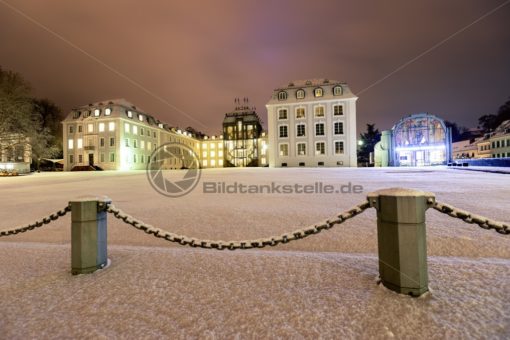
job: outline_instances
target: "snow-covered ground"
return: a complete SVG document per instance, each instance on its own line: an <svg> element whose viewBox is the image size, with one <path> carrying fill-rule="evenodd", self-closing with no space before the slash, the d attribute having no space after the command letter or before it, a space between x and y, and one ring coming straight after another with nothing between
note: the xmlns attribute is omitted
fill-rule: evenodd
<svg viewBox="0 0 510 340"><path fill-rule="evenodd" d="M110 267L92 275L70 276L69 216L34 231L0 239L0 332L4 338L53 337L150 337L263 338L272 337L295 338L352 338L356 337L397 338L508 338L510 334L510 237L463 223L431 210L427 214L430 293L417 299L393 293L374 283L378 274L375 211L371 209L353 220L317 235L275 248L234 252L183 248L142 233L110 217L108 232ZM163 229L199 238L231 240L259 238L278 234L321 221L362 201L370 191L390 187L408 187L434 192L438 200L498 220L509 221L510 175L437 168L407 169L210 169L203 172L201 181L252 184L312 184L318 181L333 185L350 183L364 186L361 194L203 194L200 183L191 194L178 198L167 198L155 192L148 183L144 172L46 173L14 178L0 178L0 229L31 221L63 207L74 198L87 195L108 195L118 207L134 216Z"/></svg>

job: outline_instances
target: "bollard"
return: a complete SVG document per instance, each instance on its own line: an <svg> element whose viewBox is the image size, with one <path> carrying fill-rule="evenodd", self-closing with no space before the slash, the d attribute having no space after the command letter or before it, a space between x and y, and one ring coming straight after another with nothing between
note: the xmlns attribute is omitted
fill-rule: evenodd
<svg viewBox="0 0 510 340"><path fill-rule="evenodd" d="M106 204L112 201L106 197L101 198L95 197L87 197L71 201L72 224L71 237L71 271L73 275L91 273L107 265L107 214L105 210Z"/></svg>
<svg viewBox="0 0 510 340"><path fill-rule="evenodd" d="M377 224L379 267L380 278L384 286L399 293L414 296L419 296L428 291L425 212L435 201L435 194L411 189L395 188L381 190L368 194L369 204L377 210Z"/></svg>

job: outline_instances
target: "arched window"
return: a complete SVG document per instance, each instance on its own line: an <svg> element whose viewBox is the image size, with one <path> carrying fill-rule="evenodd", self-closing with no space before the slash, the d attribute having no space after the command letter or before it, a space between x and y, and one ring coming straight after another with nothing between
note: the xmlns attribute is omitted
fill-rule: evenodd
<svg viewBox="0 0 510 340"><path fill-rule="evenodd" d="M323 89L319 87L317 88L315 88L314 91L314 96L317 97L322 97L323 95Z"/></svg>
<svg viewBox="0 0 510 340"><path fill-rule="evenodd" d="M278 94L278 100L286 100L287 98L287 92L283 91L280 91Z"/></svg>
<svg viewBox="0 0 510 340"><path fill-rule="evenodd" d="M107 116L111 115L111 108L106 108L105 111L105 116Z"/></svg>
<svg viewBox="0 0 510 340"><path fill-rule="evenodd" d="M305 91L302 89L300 89L296 91L296 98L299 99L304 99L305 97Z"/></svg>
<svg viewBox="0 0 510 340"><path fill-rule="evenodd" d="M97 117L100 115L100 109L95 109L94 112L94 116Z"/></svg>
<svg viewBox="0 0 510 340"><path fill-rule="evenodd" d="M342 95L343 93L343 88L340 86L335 86L333 89L333 94L336 96Z"/></svg>

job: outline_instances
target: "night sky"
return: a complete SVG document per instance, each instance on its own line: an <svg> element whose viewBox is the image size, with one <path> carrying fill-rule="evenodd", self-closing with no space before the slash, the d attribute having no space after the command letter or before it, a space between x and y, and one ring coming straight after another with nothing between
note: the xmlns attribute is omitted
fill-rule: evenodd
<svg viewBox="0 0 510 340"><path fill-rule="evenodd" d="M164 121L182 127L191 126L210 134L219 133L224 113L233 109L235 97L249 97L263 120L267 122L265 105L275 88L297 79L322 78L346 81L359 97L357 109L358 130L362 130L367 122L374 122L381 129L388 129L403 115L419 112L428 112L469 127L476 127L479 115L496 112L510 95L510 2L380 83L360 93L375 82L505 2L501 0L409 1L149 1L71 1L67 0L29 1L0 0L0 66L19 72L33 85L35 95L53 100L66 111L74 107L105 99L124 98ZM63 39L57 37L6 5L8 3Z"/></svg>

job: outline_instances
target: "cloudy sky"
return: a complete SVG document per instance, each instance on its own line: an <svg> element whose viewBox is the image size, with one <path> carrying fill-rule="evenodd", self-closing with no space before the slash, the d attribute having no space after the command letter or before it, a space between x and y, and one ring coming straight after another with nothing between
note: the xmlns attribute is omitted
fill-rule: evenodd
<svg viewBox="0 0 510 340"><path fill-rule="evenodd" d="M67 111L73 107L111 98L125 98L158 118L181 127L192 126L211 134L220 132L223 114L233 109L235 97L249 97L263 120L267 121L265 105L275 88L297 79L324 78L346 81L354 93L359 95L357 121L359 131L371 121L384 130L404 115L417 112L429 112L465 126L476 126L479 115L495 112L510 96L510 0L352 1L260 1L136 1L0 0L0 66L22 73L31 83L37 96L50 98ZM448 40L377 84L370 86L445 39Z"/></svg>

